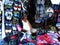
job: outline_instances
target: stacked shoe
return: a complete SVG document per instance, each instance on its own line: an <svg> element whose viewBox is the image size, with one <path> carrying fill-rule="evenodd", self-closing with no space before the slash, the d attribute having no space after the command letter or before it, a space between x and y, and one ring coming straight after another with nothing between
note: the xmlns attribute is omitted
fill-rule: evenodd
<svg viewBox="0 0 60 45"><path fill-rule="evenodd" d="M7 0L9 1L5 0L4 4L4 8L5 12L4 11L5 15L5 24L4 22L5 26L5 30L6 36L11 36L12 34L12 23L13 11L13 6L12 8L13 4L13 1L9 0Z"/></svg>

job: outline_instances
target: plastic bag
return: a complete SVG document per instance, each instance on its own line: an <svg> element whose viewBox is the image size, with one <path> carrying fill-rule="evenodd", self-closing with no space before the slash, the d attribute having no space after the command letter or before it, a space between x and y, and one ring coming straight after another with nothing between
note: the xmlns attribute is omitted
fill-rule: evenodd
<svg viewBox="0 0 60 45"><path fill-rule="evenodd" d="M49 44L53 44L54 42L53 38L49 35L47 34L46 33L43 37L44 40Z"/></svg>
<svg viewBox="0 0 60 45"><path fill-rule="evenodd" d="M38 35L37 41L38 39L37 43L46 43L51 44L55 43L55 42L51 36L47 34L39 36Z"/></svg>

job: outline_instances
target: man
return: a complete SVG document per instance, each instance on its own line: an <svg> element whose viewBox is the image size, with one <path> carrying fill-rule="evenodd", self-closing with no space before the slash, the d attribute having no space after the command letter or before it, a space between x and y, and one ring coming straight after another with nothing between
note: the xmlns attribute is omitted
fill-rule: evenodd
<svg viewBox="0 0 60 45"><path fill-rule="evenodd" d="M23 41L21 40L28 38L26 39L30 39L31 35L32 27L27 18L27 15L23 15L22 23L23 25L23 32L22 33L24 34L20 41Z"/></svg>

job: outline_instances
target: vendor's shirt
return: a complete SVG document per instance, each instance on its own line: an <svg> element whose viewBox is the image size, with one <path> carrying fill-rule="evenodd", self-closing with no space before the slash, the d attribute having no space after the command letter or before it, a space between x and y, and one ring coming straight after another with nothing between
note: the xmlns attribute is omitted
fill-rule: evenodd
<svg viewBox="0 0 60 45"><path fill-rule="evenodd" d="M28 21L26 21L26 22L22 20L23 25L23 29L27 30L28 33L30 33L30 27Z"/></svg>

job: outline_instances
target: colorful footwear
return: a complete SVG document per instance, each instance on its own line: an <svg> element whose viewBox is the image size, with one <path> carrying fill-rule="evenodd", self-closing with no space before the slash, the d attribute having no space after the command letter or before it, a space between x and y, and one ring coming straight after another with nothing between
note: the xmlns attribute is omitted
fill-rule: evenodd
<svg viewBox="0 0 60 45"><path fill-rule="evenodd" d="M21 3L17 2L15 2L14 5L14 10L21 11L22 6Z"/></svg>
<svg viewBox="0 0 60 45"><path fill-rule="evenodd" d="M17 29L16 25L13 25L12 28L15 32Z"/></svg>
<svg viewBox="0 0 60 45"><path fill-rule="evenodd" d="M7 8L11 8L13 4L13 2L8 0L9 1L5 1L5 10Z"/></svg>
<svg viewBox="0 0 60 45"><path fill-rule="evenodd" d="M14 17L19 18L19 14L20 15L18 11L15 11L14 13Z"/></svg>
<svg viewBox="0 0 60 45"><path fill-rule="evenodd" d="M11 11L6 11L5 14L7 20L11 20L13 15Z"/></svg>
<svg viewBox="0 0 60 45"><path fill-rule="evenodd" d="M6 29L5 32L7 33L11 33L13 31L10 29Z"/></svg>

